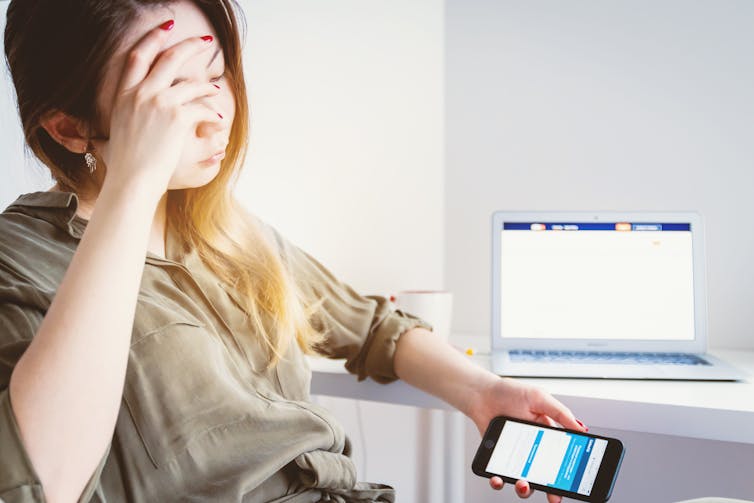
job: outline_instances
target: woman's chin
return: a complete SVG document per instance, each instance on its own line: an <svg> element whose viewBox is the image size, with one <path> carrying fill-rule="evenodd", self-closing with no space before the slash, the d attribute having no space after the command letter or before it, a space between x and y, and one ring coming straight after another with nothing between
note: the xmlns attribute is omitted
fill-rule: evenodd
<svg viewBox="0 0 754 503"><path fill-rule="evenodd" d="M197 188L208 184L216 177L220 170L221 164L218 162L209 165L204 163L198 163L190 168L176 172L169 183L168 190L175 190Z"/></svg>

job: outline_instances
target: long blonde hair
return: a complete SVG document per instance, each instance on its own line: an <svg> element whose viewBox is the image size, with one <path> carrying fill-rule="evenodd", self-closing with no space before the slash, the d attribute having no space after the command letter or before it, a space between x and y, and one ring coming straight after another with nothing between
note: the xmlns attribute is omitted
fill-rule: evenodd
<svg viewBox="0 0 754 503"><path fill-rule="evenodd" d="M306 299L276 250L231 194L245 160L249 128L249 110L242 64L242 47L237 13L243 18L243 12L235 0L193 0L214 26L224 51L228 81L235 97L236 109L225 157L218 176L204 187L168 192L168 216L190 246L194 247L205 264L225 283L237 291L251 327L269 353L269 366L275 366L284 356L293 337L305 353L314 354L325 336L312 324L312 318L321 307L324 299ZM26 142L35 155L46 164L60 187L75 192L85 192L90 181L83 156L69 151L50 137L40 124L40 118L54 108L96 124L97 119L96 96L103 79L103 70L132 22L142 9L171 3L163 0L81 0L76 2L12 0L8 6L5 36L6 59L15 86ZM75 85L68 85L75 74Z"/></svg>

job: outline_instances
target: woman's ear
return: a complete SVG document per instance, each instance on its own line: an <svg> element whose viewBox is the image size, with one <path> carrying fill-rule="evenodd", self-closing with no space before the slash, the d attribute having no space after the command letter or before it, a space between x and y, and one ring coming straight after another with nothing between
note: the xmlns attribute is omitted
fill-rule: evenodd
<svg viewBox="0 0 754 503"><path fill-rule="evenodd" d="M71 152L82 154L87 151L88 138L86 134L85 124L79 119L74 118L63 112L58 110L53 110L45 114L40 120L40 124L50 136L52 138Z"/></svg>

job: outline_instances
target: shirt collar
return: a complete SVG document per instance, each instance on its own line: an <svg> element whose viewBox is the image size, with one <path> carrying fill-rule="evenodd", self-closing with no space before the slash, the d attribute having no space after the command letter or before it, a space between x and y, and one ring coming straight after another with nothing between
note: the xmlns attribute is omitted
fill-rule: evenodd
<svg viewBox="0 0 754 503"><path fill-rule="evenodd" d="M81 240L88 221L75 214L79 204L78 196L73 192L50 191L40 191L21 195L11 205L6 208L5 212L21 213L47 222L64 231L76 240ZM176 229L168 219L166 232L165 257L170 262L184 263L191 254L184 246L184 242L180 240ZM157 261L166 260L147 252L147 257Z"/></svg>
<svg viewBox="0 0 754 503"><path fill-rule="evenodd" d="M80 201L74 192L41 191L21 195L11 205L6 208L5 212L12 212L24 214L50 223L77 239L82 237L86 222L75 214Z"/></svg>

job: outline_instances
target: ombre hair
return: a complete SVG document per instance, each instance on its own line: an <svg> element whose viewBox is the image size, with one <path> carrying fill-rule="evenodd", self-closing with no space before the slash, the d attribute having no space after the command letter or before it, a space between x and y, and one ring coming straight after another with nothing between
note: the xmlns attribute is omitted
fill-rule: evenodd
<svg viewBox="0 0 754 503"><path fill-rule="evenodd" d="M254 218L247 214L233 197L232 191L246 157L249 129L249 110L242 64L241 28L246 28L242 10L235 0L191 0L207 17L214 28L224 52L228 82L235 98L236 114L231 128L226 155L218 175L208 184L199 188L169 191L167 203L168 218L182 236L220 280L237 291L252 330L269 353L269 366L276 365L294 338L305 353L314 354L325 336L313 324L312 317L321 307L323 299L306 299L272 243L267 240ZM50 170L52 177L62 189L81 194L91 190L91 178L82 154L71 152L54 140L41 125L41 119L49 112L59 110L98 129L100 113L96 103L107 65L132 23L144 9L167 6L175 0L11 0L7 10L7 20L4 37L6 62L14 83L25 140L31 150Z"/></svg>

